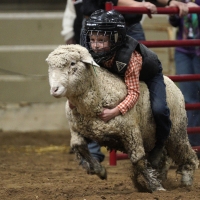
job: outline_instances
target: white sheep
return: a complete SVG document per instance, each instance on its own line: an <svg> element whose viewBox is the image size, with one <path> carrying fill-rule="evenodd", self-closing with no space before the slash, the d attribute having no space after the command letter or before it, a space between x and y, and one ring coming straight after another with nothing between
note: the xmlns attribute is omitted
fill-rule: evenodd
<svg viewBox="0 0 200 200"><path fill-rule="evenodd" d="M87 50L79 45L62 45L49 54L47 60L49 67L49 71L50 94L57 98L67 97L66 109L66 113L70 128L71 134L71 146L80 159L85 159L88 164L87 173L96 174L102 179L106 179L107 175L105 169L101 164L91 157L86 144L91 140L98 142L101 146L105 146L109 149L115 149L127 153L132 164L133 168L133 175L132 179L136 186L141 191L145 191L152 192L158 190L164 190L158 177L156 176L156 172L147 161L148 152L153 149L155 142L155 125L150 106L149 96L149 92L146 85L140 81L140 98L135 106L123 116L118 116L106 123L98 117L104 107L113 108L123 100L127 94L126 87L123 81L103 68L98 67ZM166 143L166 155L157 172L159 172L162 179L166 178L169 165L167 164L168 158L173 160L178 166L177 172L182 175L182 185L192 185L193 174L199 163L196 154L191 147L188 140L187 129L187 122L184 99L182 94L176 85L168 78L164 77L166 85L167 98L167 102L170 109L170 117L172 124L170 135ZM70 102L74 108L68 106Z"/></svg>

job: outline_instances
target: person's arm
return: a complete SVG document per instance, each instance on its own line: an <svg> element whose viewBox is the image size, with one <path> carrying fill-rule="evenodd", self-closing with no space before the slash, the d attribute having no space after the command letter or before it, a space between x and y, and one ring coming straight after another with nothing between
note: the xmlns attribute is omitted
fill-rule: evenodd
<svg viewBox="0 0 200 200"><path fill-rule="evenodd" d="M72 1L73 0L68 0L66 6L65 11L63 16L62 25L63 30L61 31L61 35L63 36L66 43L67 44L73 44L75 42L74 37L74 31L73 27L74 21L76 17L76 15L74 5Z"/></svg>
<svg viewBox="0 0 200 200"><path fill-rule="evenodd" d="M180 23L181 19L181 17L176 14L174 15L170 15L169 20L170 24L175 27L178 27ZM188 8L191 7L200 7L196 4L197 3L189 2L186 4ZM199 1L200 3L200 0Z"/></svg>
<svg viewBox="0 0 200 200"><path fill-rule="evenodd" d="M117 4L117 6L126 6L141 7L145 7L151 11L151 14L153 14L157 13L157 9L155 5L149 2L144 2L146 1L140 2L139 2L132 0L120 0L116 1L116 0L115 1ZM157 0L157 2L158 2L164 6L174 7L178 7L179 9L179 16L183 16L187 14L188 14L188 7L186 3L184 3L174 0ZM152 15L148 16L151 17L151 16Z"/></svg>
<svg viewBox="0 0 200 200"><path fill-rule="evenodd" d="M121 6L132 7L144 7L150 10L151 12L151 14L153 14L157 13L157 9L155 5L149 2L144 2L146 1L139 2L132 0L118 0L117 2L117 6Z"/></svg>
<svg viewBox="0 0 200 200"><path fill-rule="evenodd" d="M105 122L107 122L113 118L121 114L123 115L134 106L137 101L139 97L139 77L142 64L142 57L139 53L135 52L134 52L129 63L129 65L125 74L125 83L127 87L127 91L128 93L126 97L119 105L112 109L105 108L101 114L98 116Z"/></svg>
<svg viewBox="0 0 200 200"><path fill-rule="evenodd" d="M178 7L179 9L179 16L181 17L188 14L189 9L188 8L187 4L179 1L173 0L157 0L158 2L165 6L174 7Z"/></svg>
<svg viewBox="0 0 200 200"><path fill-rule="evenodd" d="M190 2L188 2L187 5L189 7L199 7L200 3L200 0L198 0L194 1L198 3Z"/></svg>

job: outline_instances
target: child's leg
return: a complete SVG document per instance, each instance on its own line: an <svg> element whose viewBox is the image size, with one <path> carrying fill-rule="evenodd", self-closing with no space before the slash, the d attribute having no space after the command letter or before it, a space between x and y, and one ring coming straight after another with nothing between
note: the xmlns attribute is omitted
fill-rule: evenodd
<svg viewBox="0 0 200 200"><path fill-rule="evenodd" d="M156 143L154 148L150 153L150 159L149 159L153 166L153 167L157 167L158 163L159 163L162 152L165 142L167 139L170 133L171 124L170 115L170 111L167 105L166 98L166 88L163 77L163 75L160 71L155 77L148 81L146 81L146 83L150 92L150 99L152 111L155 120L156 126Z"/></svg>
<svg viewBox="0 0 200 200"><path fill-rule="evenodd" d="M170 133L171 123L170 117L170 113L169 109L167 105L166 98L166 88L163 77L162 73L157 73L159 74L149 81L146 82L147 85L150 92L150 98L151 106L156 125L156 138L157 140L156 145L161 146L163 146Z"/></svg>
<svg viewBox="0 0 200 200"><path fill-rule="evenodd" d="M88 148L92 156L93 157L100 162L102 162L104 160L105 156L101 151L101 148L96 142L92 141L88 144Z"/></svg>

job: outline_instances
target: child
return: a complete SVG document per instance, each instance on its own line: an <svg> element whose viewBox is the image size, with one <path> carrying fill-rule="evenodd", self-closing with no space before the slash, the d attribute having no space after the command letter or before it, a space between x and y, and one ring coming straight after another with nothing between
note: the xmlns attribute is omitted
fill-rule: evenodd
<svg viewBox="0 0 200 200"><path fill-rule="evenodd" d="M86 20L84 30L81 37L83 46L87 48L97 63L101 66L118 75L124 79L128 93L125 99L118 105L114 108L111 109L105 108L100 115L101 119L106 122L120 114L124 115L127 112L135 105L139 97L140 92L139 89L139 80L143 81L147 84L150 94L151 106L156 125L156 143L154 148L149 155L149 160L152 166L156 168L160 160L166 139L167 139L170 133L171 123L169 116L170 116L170 112L166 102L166 96L165 85L163 77L161 64L156 54L132 38L126 35L126 28L123 16L114 10L110 11L98 10L92 14L88 20Z"/></svg>

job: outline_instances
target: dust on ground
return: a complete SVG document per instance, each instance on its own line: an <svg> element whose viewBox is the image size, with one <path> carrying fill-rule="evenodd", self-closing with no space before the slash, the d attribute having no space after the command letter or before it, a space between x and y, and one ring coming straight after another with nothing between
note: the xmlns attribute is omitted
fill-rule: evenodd
<svg viewBox="0 0 200 200"><path fill-rule="evenodd" d="M176 175L174 166L171 168L168 175L168 180L164 185L167 191L159 191L152 194L148 193L140 193L134 187L130 178L130 164L129 160L123 160L117 161L117 166L109 166L109 153L104 149L102 149L106 156L106 157L102 164L107 168L108 176L108 180L100 180L96 175L87 175L85 171L79 166L74 154L69 154L69 143L70 137L69 133L60 131L56 132L42 132L38 131L33 133L18 133L12 132L0 133L0 199L5 200L103 200L164 200L195 200L200 199L200 169L197 170L194 177L194 185L190 188L180 187L180 177Z"/></svg>

